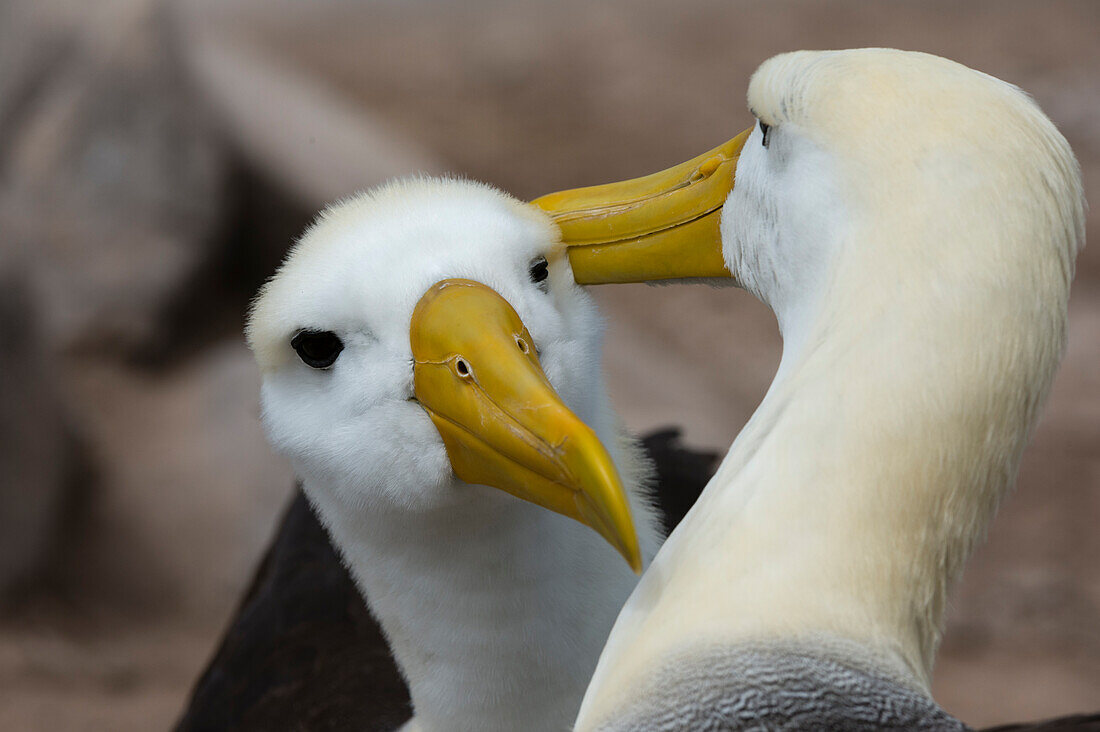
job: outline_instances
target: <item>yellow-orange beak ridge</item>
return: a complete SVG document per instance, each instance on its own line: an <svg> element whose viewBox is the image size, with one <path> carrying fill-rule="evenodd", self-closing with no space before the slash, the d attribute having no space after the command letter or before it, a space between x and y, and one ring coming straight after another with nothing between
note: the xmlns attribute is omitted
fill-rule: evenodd
<svg viewBox="0 0 1100 732"><path fill-rule="evenodd" d="M414 311L410 331L414 365L414 389L417 400L427 412L441 435L455 474L464 482L491 486L591 526L621 553L636 573L641 571L641 554L627 496L610 455L593 431L564 405L542 371L532 337L511 305L491 288L471 280L451 279L435 283L422 297Z"/></svg>
<svg viewBox="0 0 1100 732"><path fill-rule="evenodd" d="M691 160L655 174L630 180L551 193L531 202L550 215L561 230L576 281L581 284L618 283L687 278L731 278L723 258L719 226L721 208L733 186L736 164L751 128L727 142Z"/></svg>

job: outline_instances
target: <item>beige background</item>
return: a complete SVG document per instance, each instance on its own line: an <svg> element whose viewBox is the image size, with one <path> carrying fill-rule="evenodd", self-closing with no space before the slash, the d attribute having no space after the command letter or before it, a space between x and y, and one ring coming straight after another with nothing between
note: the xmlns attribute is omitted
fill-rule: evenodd
<svg viewBox="0 0 1100 732"><path fill-rule="evenodd" d="M0 365L0 379L10 393L0 414L33 448L0 454L5 474L31 476L0 490L0 515L31 504L45 520L22 519L0 552L24 561L0 580L0 729L146 729L170 726L226 621L290 491L293 476L265 447L257 422L257 377L240 337L244 303L313 210L332 198L410 171L450 171L495 183L520 196L651 172L703 151L750 124L743 100L749 75L760 61L781 50L880 45L941 53L1029 90L1064 132L1081 161L1088 196L1100 190L1100 2L718 2L472 2L457 6L431 0L311 3L121 0L92 4L52 0L0 3L0 269L27 291L0 315L20 336L2 347L34 368ZM1100 253L1088 247L1078 264L1067 357L1013 495L954 593L934 690L944 707L975 725L1100 709ZM743 293L702 288L629 286L596 291L608 319L606 363L615 404L634 430L682 424L688 443L724 450L760 399L778 362L780 344L771 313ZM60 464L74 477L66 484L47 467Z"/></svg>

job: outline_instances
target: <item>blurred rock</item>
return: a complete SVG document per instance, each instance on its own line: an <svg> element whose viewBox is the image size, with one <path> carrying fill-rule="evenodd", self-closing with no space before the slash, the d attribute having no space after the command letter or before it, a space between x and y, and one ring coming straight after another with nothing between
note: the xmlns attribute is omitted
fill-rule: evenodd
<svg viewBox="0 0 1100 732"><path fill-rule="evenodd" d="M50 347L133 352L157 341L159 320L216 249L215 234L221 212L227 166L225 153L173 59L173 40L159 3L148 0L110 0L106 2L8 2L0 11L3 15L0 66L0 236L5 246L25 250L43 297L43 322Z"/></svg>
<svg viewBox="0 0 1100 732"><path fill-rule="evenodd" d="M58 540L71 452L71 445L54 388L54 372L42 344L25 272L18 264L0 257L0 426L0 596L5 596L19 581L27 579L42 566Z"/></svg>
<svg viewBox="0 0 1100 732"><path fill-rule="evenodd" d="M255 39L257 19L270 13L265 5L247 1L183 0L172 5L183 62L196 89L200 92L232 144L249 163L313 210L396 177L445 172L432 147L424 145L402 125L392 123L302 70ZM312 15L317 8L310 5L280 7L281 13Z"/></svg>

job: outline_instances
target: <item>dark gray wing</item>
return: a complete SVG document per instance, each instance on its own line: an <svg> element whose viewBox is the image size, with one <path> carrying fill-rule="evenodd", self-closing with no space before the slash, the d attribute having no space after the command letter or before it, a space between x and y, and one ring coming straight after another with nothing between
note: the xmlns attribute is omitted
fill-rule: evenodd
<svg viewBox="0 0 1100 732"><path fill-rule="evenodd" d="M298 730L321 731L352 730L379 731L396 729L412 716L407 688L391 656L381 629L369 614L355 586L303 494L299 490L286 513L276 536L216 653L194 687L190 702L176 729L180 732L204 732L216 730Z"/></svg>

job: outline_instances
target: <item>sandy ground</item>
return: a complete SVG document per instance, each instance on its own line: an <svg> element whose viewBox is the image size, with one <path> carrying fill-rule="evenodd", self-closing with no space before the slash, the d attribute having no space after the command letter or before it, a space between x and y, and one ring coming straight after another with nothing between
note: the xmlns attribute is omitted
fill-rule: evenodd
<svg viewBox="0 0 1100 732"><path fill-rule="evenodd" d="M743 94L751 71L764 57L789 49L886 45L943 54L1018 84L1032 93L1069 138L1082 163L1087 194L1100 199L1100 4L1085 1L1033 3L691 2L673 4L488 2L458 8L421 0L410 3L324 3L273 14L231 3L247 22L233 22L210 3L191 3L192 22L213 24L238 43L269 57L401 133L433 166L496 183L522 196L649 172L703 151L749 124ZM290 472L266 449L257 422L257 376L240 339L226 338L166 370L149 373L95 360L67 360L67 398L79 415L98 463L100 492L86 550L74 559L67 591L27 603L0 625L0 730L143 730L169 727L214 644L291 488ZM1082 256L1071 308L1069 350L1018 484L954 594L934 687L938 701L974 726L1100 707L1100 368L1100 254L1094 246ZM778 362L780 342L770 312L742 292L631 286L597 291L608 320L606 362L614 402L634 430L679 423L693 444L724 449L758 403ZM298 166L324 168L323 130L297 130Z"/></svg>

